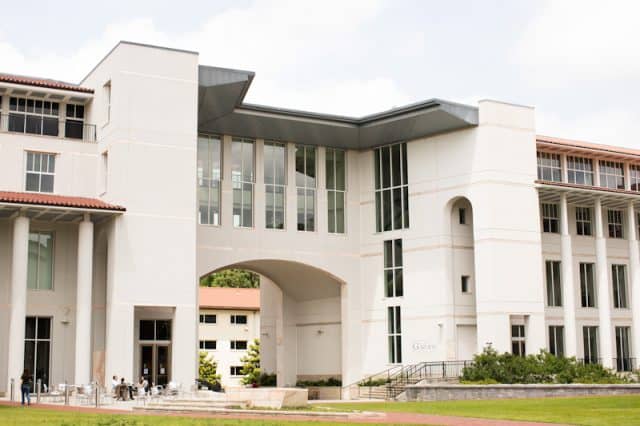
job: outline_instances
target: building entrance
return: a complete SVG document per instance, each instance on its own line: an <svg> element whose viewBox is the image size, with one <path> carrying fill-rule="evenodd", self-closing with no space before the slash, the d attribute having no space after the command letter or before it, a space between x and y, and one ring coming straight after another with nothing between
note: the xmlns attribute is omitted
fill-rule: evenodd
<svg viewBox="0 0 640 426"><path fill-rule="evenodd" d="M140 320L139 357L139 367L138 376L143 377L148 381L150 385L166 385L171 379L171 320Z"/></svg>

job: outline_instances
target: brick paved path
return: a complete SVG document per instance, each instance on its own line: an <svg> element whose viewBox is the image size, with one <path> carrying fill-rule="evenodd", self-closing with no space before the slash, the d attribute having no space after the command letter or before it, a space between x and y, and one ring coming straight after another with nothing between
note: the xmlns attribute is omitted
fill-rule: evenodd
<svg viewBox="0 0 640 426"><path fill-rule="evenodd" d="M173 416L197 418L244 419L252 419L278 421L313 421L324 422L357 423L413 424L448 426L549 426L549 423L501 420L434 415L407 413L386 413L382 416L368 417L337 418L324 416L286 415L256 415L248 414L244 415L217 413L213 414L207 413L134 413L129 410L125 410L85 407L76 407L48 404L32 404L28 409L41 409L87 413L135 415L139 416ZM0 405L10 405L19 406L19 403L0 401Z"/></svg>

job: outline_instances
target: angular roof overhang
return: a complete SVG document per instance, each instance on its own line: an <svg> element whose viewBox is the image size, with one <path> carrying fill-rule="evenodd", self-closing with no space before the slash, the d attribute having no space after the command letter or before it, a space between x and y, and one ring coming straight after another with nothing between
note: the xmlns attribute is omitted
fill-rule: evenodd
<svg viewBox="0 0 640 426"><path fill-rule="evenodd" d="M536 180L535 183L538 190L539 198L540 202L555 203L559 201L562 195L565 195L568 203L583 206L590 206L594 205L596 199L600 199L602 205L607 208L624 209L632 202L635 208L640 208L640 193L635 191L623 190L573 184L562 182L553 182L540 180Z"/></svg>
<svg viewBox="0 0 640 426"><path fill-rule="evenodd" d="M366 149L396 141L409 140L472 127L478 125L478 109L474 107L436 99L421 102L358 118L316 113L243 103L244 98L253 79L254 72L199 66L199 117L198 128L200 132L269 139L350 149Z"/></svg>

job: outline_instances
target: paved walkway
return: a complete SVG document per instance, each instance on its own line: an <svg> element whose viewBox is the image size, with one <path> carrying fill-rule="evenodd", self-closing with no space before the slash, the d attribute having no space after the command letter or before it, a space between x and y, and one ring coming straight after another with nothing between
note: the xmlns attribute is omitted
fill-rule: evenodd
<svg viewBox="0 0 640 426"><path fill-rule="evenodd" d="M245 419L280 421L307 421L353 423L415 424L428 425L451 426L549 426L549 423L530 422L472 418L408 413L386 413L382 416L368 417L352 417L348 419L331 417L296 415L281 416L276 413L272 415L232 414L217 413L213 414L207 413L134 413L129 409L122 409L67 406L52 404L32 404L28 409L45 409L49 410L87 413L132 415L141 416L172 416L196 418ZM0 405L8 406L9 405L17 406L21 404L4 401L0 401Z"/></svg>

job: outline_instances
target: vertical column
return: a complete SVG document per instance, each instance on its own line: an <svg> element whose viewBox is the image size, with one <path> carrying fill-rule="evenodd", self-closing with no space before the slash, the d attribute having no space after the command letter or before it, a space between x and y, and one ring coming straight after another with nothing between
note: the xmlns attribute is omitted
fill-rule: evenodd
<svg viewBox="0 0 640 426"><path fill-rule="evenodd" d="M9 333L8 346L8 362L7 391L10 391L10 379L15 378L14 398L19 398L20 394L19 386L24 364L24 347L27 289L28 255L29 231L29 218L20 215L14 220L13 233L13 244L11 276Z"/></svg>
<svg viewBox="0 0 640 426"><path fill-rule="evenodd" d="M611 301L609 289L609 280L606 239L604 234L603 219L603 212L600 198L596 198L594 209L595 213L596 243L596 278L599 319L599 343L600 347L599 356L602 360L603 366L610 368L612 367L612 344Z"/></svg>
<svg viewBox="0 0 640 426"><path fill-rule="evenodd" d="M564 326L565 334L565 355L569 357L576 356L577 352L576 317L576 309L575 305L576 301L573 269L572 240L569 230L568 211L568 205L565 192L563 193L560 200L561 220L561 256L562 272L561 277L562 281L563 299Z"/></svg>
<svg viewBox="0 0 640 426"><path fill-rule="evenodd" d="M171 344L171 363L170 380L176 381L182 385L184 389L189 389L191 385L195 383L199 358L198 353L197 332L198 328L197 313L197 303L176 306L172 323ZM139 374L134 368L134 374ZM134 375L133 380L137 377Z"/></svg>
<svg viewBox="0 0 640 426"><path fill-rule="evenodd" d="M297 230L297 198L296 175L296 145L288 142L287 147L288 154L286 163L287 171L286 202L285 213L286 217L285 228L294 232Z"/></svg>
<svg viewBox="0 0 640 426"><path fill-rule="evenodd" d="M253 218L253 226L255 229L262 230L266 228L266 217L265 213L266 209L265 189L264 180L264 139L257 139L255 142L255 174L254 183Z"/></svg>
<svg viewBox="0 0 640 426"><path fill-rule="evenodd" d="M316 231L324 235L328 233L328 209L327 205L328 203L326 187L326 147L317 147L316 152L317 167L316 174L317 179L316 184L317 191L316 195Z"/></svg>
<svg viewBox="0 0 640 426"><path fill-rule="evenodd" d="M90 215L86 213L83 221L79 224L77 256L77 275L75 329L75 370L74 381L78 384L87 384L91 379L91 347L92 305L93 242L94 226L90 219Z"/></svg>
<svg viewBox="0 0 640 426"><path fill-rule="evenodd" d="M223 136L222 141L222 166L221 199L221 218L220 222L221 226L232 228L233 226L233 198L232 175L231 140L231 136Z"/></svg>
<svg viewBox="0 0 640 426"><path fill-rule="evenodd" d="M632 337L631 339L632 347L631 357L638 357L640 354L640 266L640 250L638 245L636 215L633 202L629 202L628 209L628 228L629 250L629 285L631 296L632 320Z"/></svg>

